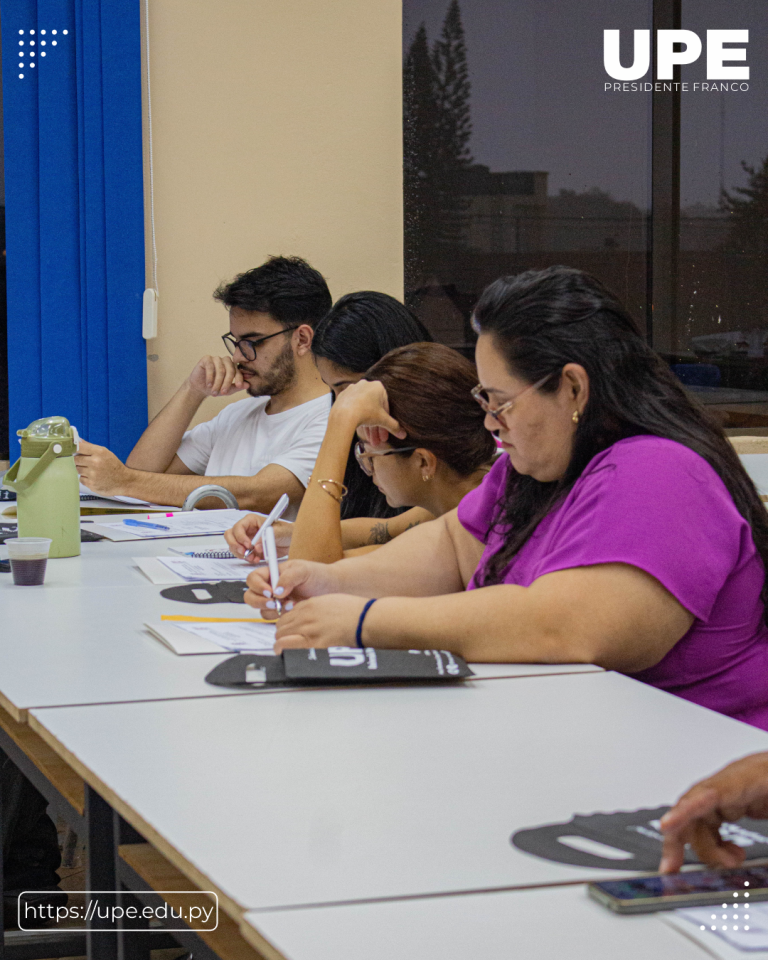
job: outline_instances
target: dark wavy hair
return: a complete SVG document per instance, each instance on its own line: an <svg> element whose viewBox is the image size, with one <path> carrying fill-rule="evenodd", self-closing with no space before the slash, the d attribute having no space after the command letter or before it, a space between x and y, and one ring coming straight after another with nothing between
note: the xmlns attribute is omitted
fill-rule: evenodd
<svg viewBox="0 0 768 960"><path fill-rule="evenodd" d="M493 460L496 448L493 436L483 427L485 415L470 393L478 381L475 365L453 349L438 343L416 343L393 350L367 371L364 379L380 381L386 389L390 413L408 433L405 440L390 436L389 443L392 448L416 446L427 449L462 477L468 477Z"/></svg>
<svg viewBox="0 0 768 960"><path fill-rule="evenodd" d="M315 356L326 359L338 366L359 374L364 373L392 349L412 343L429 341L433 339L419 319L404 305L389 295L373 291L362 291L344 295L333 306L317 327L312 344L312 351Z"/></svg>
<svg viewBox="0 0 768 960"><path fill-rule="evenodd" d="M239 308L248 311L267 313L284 327L308 324L314 329L331 307L332 299L327 283L321 274L300 257L269 257L264 264L238 275L230 283L222 283L214 292L213 297L230 309Z"/></svg>
<svg viewBox="0 0 768 960"><path fill-rule="evenodd" d="M581 364L590 378L589 398L575 433L573 452L563 479L547 483L510 471L505 494L493 522L504 535L503 546L491 557L482 575L485 586L501 582L506 570L545 516L560 504L593 457L621 439L638 435L652 435L678 442L700 455L722 479L738 511L750 525L757 552L768 570L768 512L720 425L683 389L661 357L651 349L618 299L595 278L575 269L559 266L499 279L485 289L474 311L473 324L478 333L491 335L510 372L531 385L551 372L551 377L538 390L551 394L559 387L562 368L569 363ZM768 603L768 577L760 595L765 608Z"/></svg>
<svg viewBox="0 0 768 960"><path fill-rule="evenodd" d="M412 312L396 299L386 294L374 291L360 291L345 295L338 300L316 328L312 344L313 354L353 373L362 374L391 350L414 342L431 340L430 334ZM348 459L344 480L348 492L342 502L341 518L366 517L385 519L401 514L404 508L392 508L370 478L358 466L353 454L354 442Z"/></svg>

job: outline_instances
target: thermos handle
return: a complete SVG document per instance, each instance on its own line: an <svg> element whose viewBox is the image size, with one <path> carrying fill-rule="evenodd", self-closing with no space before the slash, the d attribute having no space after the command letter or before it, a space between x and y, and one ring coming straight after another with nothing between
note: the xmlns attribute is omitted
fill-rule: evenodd
<svg viewBox="0 0 768 960"><path fill-rule="evenodd" d="M29 471L23 479L19 480L15 479L18 475L21 459L17 460L12 467L8 470L3 479L3 484L18 493L22 493L28 489L38 478L52 461L58 457L53 448L59 444L52 444L38 460L34 467Z"/></svg>
<svg viewBox="0 0 768 960"><path fill-rule="evenodd" d="M16 491L16 483L14 482L19 470L21 459L19 458L4 475L2 479L2 486Z"/></svg>

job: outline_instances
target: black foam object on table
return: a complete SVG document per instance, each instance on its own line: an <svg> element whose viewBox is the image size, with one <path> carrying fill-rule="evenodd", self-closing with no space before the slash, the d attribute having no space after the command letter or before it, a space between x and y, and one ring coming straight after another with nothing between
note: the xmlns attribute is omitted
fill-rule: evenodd
<svg viewBox="0 0 768 960"><path fill-rule="evenodd" d="M0 544L6 542L4 540L17 536L17 524L0 523Z"/></svg>
<svg viewBox="0 0 768 960"><path fill-rule="evenodd" d="M284 670L281 670L283 658L271 655L254 654L238 654L222 662L206 675L205 681L213 685L236 688L243 687L263 686L265 682L276 682L274 678L281 672L284 678ZM265 670L265 679L256 681L247 679L248 670ZM267 679L266 670L274 663L278 663L277 672L273 666L271 679Z"/></svg>
<svg viewBox="0 0 768 960"><path fill-rule="evenodd" d="M239 654L217 665L205 678L208 683L219 686L238 687L268 684L311 685L419 682L435 683L454 682L469 678L474 675L462 657L446 651L412 651L354 647L325 649L288 649L278 656L268 656L256 654ZM248 680L248 669L264 670L264 680Z"/></svg>
<svg viewBox="0 0 768 960"><path fill-rule="evenodd" d="M16 525L0 523L0 544L4 544L6 540L14 538L18 535ZM94 532L81 529L81 542L93 542L105 540L105 537ZM10 560L0 560L0 573L10 572Z"/></svg>
<svg viewBox="0 0 768 960"><path fill-rule="evenodd" d="M219 581L217 582L204 582L183 584L163 589L159 594L164 598L180 602L205 604L218 603L244 603L244 594L248 588L245 581ZM202 593L208 596L197 596Z"/></svg>
<svg viewBox="0 0 768 960"><path fill-rule="evenodd" d="M618 870L657 872L661 857L663 838L658 829L658 821L671 807L661 806L630 811L576 815L568 822L542 825L517 831L509 838L512 845L525 852L551 861L579 866ZM723 824L721 831L723 837L743 847L749 860L768 857L768 821L745 818L733 824ZM627 858L617 859L573 848L559 839L574 836L594 841L630 854ZM694 853L687 847L684 862L692 864L699 862Z"/></svg>
<svg viewBox="0 0 768 960"><path fill-rule="evenodd" d="M86 530L81 529L81 542L93 542L102 541L108 538L104 536L99 534L92 531Z"/></svg>

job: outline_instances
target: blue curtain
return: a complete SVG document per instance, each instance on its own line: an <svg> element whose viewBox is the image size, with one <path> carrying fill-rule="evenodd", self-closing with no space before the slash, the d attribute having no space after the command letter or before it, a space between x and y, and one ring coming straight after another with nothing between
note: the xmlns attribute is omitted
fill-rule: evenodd
<svg viewBox="0 0 768 960"><path fill-rule="evenodd" d="M142 297L144 286L140 0L1 0L6 214L10 458L19 452L15 431L42 416L65 415L87 440L108 446L124 459L147 423L146 358L142 329Z"/></svg>

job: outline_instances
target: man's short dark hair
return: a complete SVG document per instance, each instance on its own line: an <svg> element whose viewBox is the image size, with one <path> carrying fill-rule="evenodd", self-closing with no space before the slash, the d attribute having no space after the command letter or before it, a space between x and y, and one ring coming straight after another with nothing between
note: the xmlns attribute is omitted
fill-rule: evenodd
<svg viewBox="0 0 768 960"><path fill-rule="evenodd" d="M248 311L267 313L284 327L307 324L314 328L330 309L332 305L331 294L323 276L303 259L296 257L273 256L260 266L238 275L229 283L222 283L213 294L214 298L230 309L237 308Z"/></svg>

